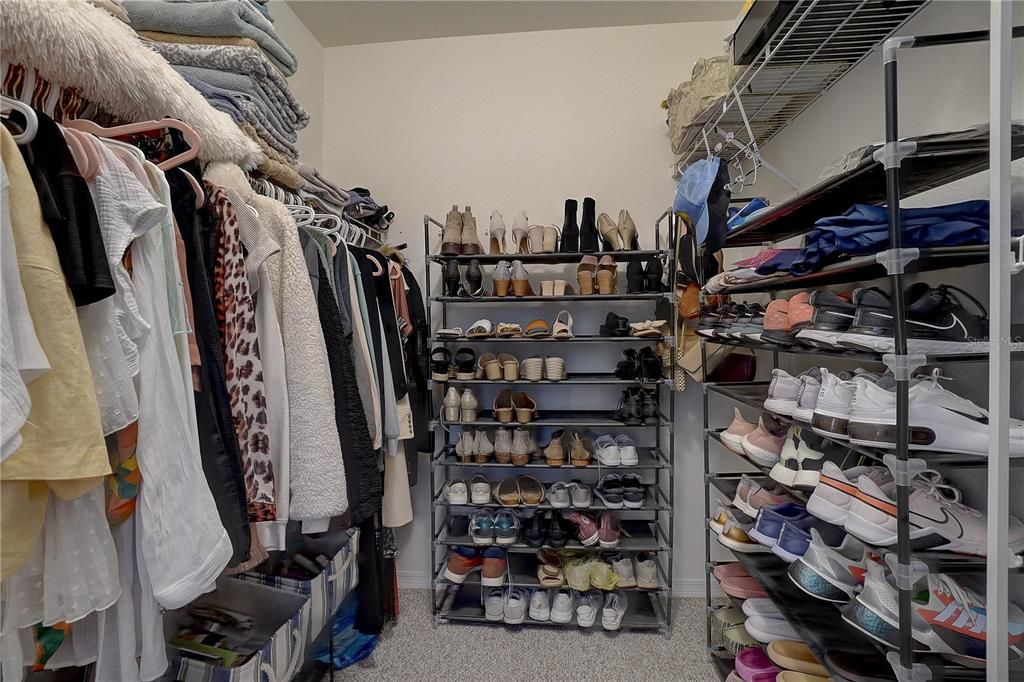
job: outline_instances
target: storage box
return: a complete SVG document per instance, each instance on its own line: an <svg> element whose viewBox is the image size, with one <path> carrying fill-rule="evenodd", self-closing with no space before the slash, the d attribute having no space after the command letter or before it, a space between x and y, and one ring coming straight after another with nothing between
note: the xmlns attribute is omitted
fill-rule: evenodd
<svg viewBox="0 0 1024 682"><path fill-rule="evenodd" d="M187 607L165 613L165 634L172 641L189 618L189 611L204 606L242 613L252 618L252 625L248 638L258 643L258 650L245 662L235 667L225 667L213 661L190 657L188 653L172 646L168 648L169 666L164 679L177 680L185 682L285 682L292 679L303 665L310 626L310 597L257 584L231 579L221 579L216 590L201 597Z"/></svg>
<svg viewBox="0 0 1024 682"><path fill-rule="evenodd" d="M236 575L235 579L248 583L255 583L310 597L310 624L307 641L311 643L318 635L349 593L358 583L358 570L357 551L359 540L359 529L344 533L326 535L316 539L298 535L288 537L289 552L272 554L290 554L298 550L307 555L322 554L332 559L321 574L310 580L301 580L270 575L259 570L271 570L278 557L274 556L256 570Z"/></svg>

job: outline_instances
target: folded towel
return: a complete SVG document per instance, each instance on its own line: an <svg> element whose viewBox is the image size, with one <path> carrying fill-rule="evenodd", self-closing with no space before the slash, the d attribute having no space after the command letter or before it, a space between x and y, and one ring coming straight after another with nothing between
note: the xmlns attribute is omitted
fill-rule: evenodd
<svg viewBox="0 0 1024 682"><path fill-rule="evenodd" d="M274 20L266 6L267 0L244 0L247 2L255 9L261 12L266 17L268 21L273 22ZM211 0L163 0L169 2L196 3L194 2L207 2Z"/></svg>
<svg viewBox="0 0 1024 682"><path fill-rule="evenodd" d="M273 55L282 66L286 75L293 75L297 67L297 58L279 36L270 21L245 0L215 0L193 3L186 8L175 2L155 2L151 0L124 0L124 6L129 15L133 27L137 30L166 32L192 36L236 36L253 39L264 49Z"/></svg>
<svg viewBox="0 0 1024 682"><path fill-rule="evenodd" d="M210 85L200 80L182 75L186 82L193 87L215 108L228 114L236 124L245 120L244 114L236 99L227 92Z"/></svg>
<svg viewBox="0 0 1024 682"><path fill-rule="evenodd" d="M247 98L262 105L270 118L275 118L282 128L294 131L304 128L308 124L309 114L300 107L289 106L289 98L273 87L268 87L269 81L260 81L242 74L201 67L172 65L175 70L182 74L197 78L217 87L224 89L241 98Z"/></svg>
<svg viewBox="0 0 1024 682"><path fill-rule="evenodd" d="M348 191L339 187L323 177L317 169L301 162L298 165L299 173L310 183L321 188L343 205L348 201L349 195Z"/></svg>
<svg viewBox="0 0 1024 682"><path fill-rule="evenodd" d="M189 45L170 43L153 42L148 44L173 65L226 72L247 77L255 81L266 94L273 98L299 128L308 123L308 115L293 95L285 79L260 50L244 47L231 46ZM239 81L233 86L229 80L222 84L205 77L206 82L229 89L239 90L244 81Z"/></svg>
<svg viewBox="0 0 1024 682"><path fill-rule="evenodd" d="M242 99L237 101L242 109L246 122L250 123L258 132L261 138L265 140L273 147L287 156L298 157L297 138L294 132L284 134L271 124L261 108L247 99Z"/></svg>
<svg viewBox="0 0 1024 682"><path fill-rule="evenodd" d="M140 121L172 117L189 124L203 138L201 158L206 161L221 160L252 168L262 157L259 147L245 136L226 114L216 110L157 54L146 47L132 29L109 14L80 0L52 0L42 3L37 0L0 0L0 34L4 37L0 55L5 62L32 66L45 79L57 86L73 85L84 98L111 114L127 121Z"/></svg>
<svg viewBox="0 0 1024 682"><path fill-rule="evenodd" d="M139 35L150 40L167 43L203 45L225 45L256 48L261 50L280 72L287 75L286 67L272 54L263 49L256 41L249 38L230 36L194 36L177 34L158 31L138 31Z"/></svg>
<svg viewBox="0 0 1024 682"><path fill-rule="evenodd" d="M261 137L256 129L249 122L241 122L240 127L249 138L257 142L264 154L270 159L282 164L291 165L297 163L297 158L291 158L273 148L268 142Z"/></svg>

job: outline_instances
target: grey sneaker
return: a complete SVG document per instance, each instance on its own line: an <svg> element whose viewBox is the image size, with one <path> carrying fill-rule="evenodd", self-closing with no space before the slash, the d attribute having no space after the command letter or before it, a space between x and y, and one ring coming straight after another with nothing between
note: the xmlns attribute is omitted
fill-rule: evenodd
<svg viewBox="0 0 1024 682"><path fill-rule="evenodd" d="M625 593L620 590L614 590L607 595L602 612L602 625L605 630L615 631L621 627L622 621L626 613L628 601Z"/></svg>
<svg viewBox="0 0 1024 682"><path fill-rule="evenodd" d="M572 501L572 507L579 509L585 509L590 507L592 503L592 495L591 488L578 480L573 480L567 486L570 492Z"/></svg>
<svg viewBox="0 0 1024 682"><path fill-rule="evenodd" d="M644 552L635 555L635 574L636 586L641 589L653 590L658 589L658 573L653 554Z"/></svg>
<svg viewBox="0 0 1024 682"><path fill-rule="evenodd" d="M544 589L537 589L531 597L529 608L529 616L531 620L543 622L549 620L551 612L550 599L549 591Z"/></svg>
<svg viewBox="0 0 1024 682"><path fill-rule="evenodd" d="M576 605L576 614L577 624L581 627L587 628L591 627L595 624L597 615L602 606L602 598L599 592L589 591L580 595Z"/></svg>
<svg viewBox="0 0 1024 682"><path fill-rule="evenodd" d="M504 593L501 588L492 588L486 593L485 602L485 614L486 620L498 622L504 620L504 608L505 602Z"/></svg>
<svg viewBox="0 0 1024 682"><path fill-rule="evenodd" d="M556 592L552 602L550 613L550 618L551 622L566 624L571 622L575 611L575 601L574 596L575 592L567 588L561 588Z"/></svg>
<svg viewBox="0 0 1024 682"><path fill-rule="evenodd" d="M637 582L632 559L624 554L618 553L614 553L607 556L612 569L619 578L617 586L621 588L632 588L637 586Z"/></svg>
<svg viewBox="0 0 1024 682"><path fill-rule="evenodd" d="M504 622L507 624L522 624L525 619L528 606L528 594L524 589L514 587L508 589L505 596L504 611Z"/></svg>
<svg viewBox="0 0 1024 682"><path fill-rule="evenodd" d="M547 499L552 508L560 509L561 508L567 508L571 507L569 485L564 482L560 481L553 484L548 488L547 495Z"/></svg>

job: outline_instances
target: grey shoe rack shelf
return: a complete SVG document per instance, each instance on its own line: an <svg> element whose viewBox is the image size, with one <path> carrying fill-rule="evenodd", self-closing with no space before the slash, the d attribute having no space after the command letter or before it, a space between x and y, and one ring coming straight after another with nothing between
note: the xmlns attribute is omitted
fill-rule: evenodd
<svg viewBox="0 0 1024 682"><path fill-rule="evenodd" d="M1010 234L1009 225L992 218L991 245L921 248L905 267L886 268L886 252L851 258L801 277L785 276L730 287L719 294L762 293L775 298L779 292L878 279L892 298L896 353L891 356L785 347L736 341L701 340L702 357L706 362L709 346L739 346L771 354L773 368L779 366L779 354L812 356L825 367L833 360L860 359L884 370L883 362L910 365L910 372L896 372L896 414L899 436L895 450L887 451L826 439L826 444L841 466L852 466L858 460L880 465L883 456L892 452L902 466L919 455L933 468L968 467L989 469L988 515L1008 516L1006 488L992 487L992 481L1009 477L991 474L996 467L1005 474L1024 462L993 444L987 456L912 451L909 447L909 375L919 360L927 364L989 362L989 382L1009 372L1009 363L1022 357L1005 343L996 351L983 344L978 353L924 356L908 355L904 274L968 267L984 268L1020 245ZM915 152L897 153L892 165L873 160L797 195L766 215L729 235L724 248L781 242L810 230L817 218L841 213L853 202L870 203L884 201L889 211L889 256L903 248L897 216L901 197L986 168L998 144L986 131L961 140L944 140L939 147L920 137ZM713 554L728 553L748 570L834 679L843 679L827 654L835 648L858 654L882 653L892 670L878 672L909 681L986 679L986 669L969 668L935 654L920 652L910 627L900 628L899 648L889 649L846 624L829 603L810 598L787 579L786 564L773 554L749 554L722 547L709 527L705 535L707 621L706 646L723 681L734 667L729 652L713 643L713 612L730 604L713 595L713 567L728 562L713 559ZM937 573L988 575L988 638L996 627L1006 636L1006 572L1022 570L1009 563L1008 546L990 540L987 558L913 549L910 537L909 509L910 481L897 484L897 561L908 574L921 563ZM705 523L712 518L715 499L728 506L732 499L741 473L712 471L711 452L726 454L748 465L744 472L756 480L768 480L768 469L726 448L719 437L725 424L710 424L711 400L762 410L769 384L762 382L704 384L704 423ZM874 48L884 53L886 145L897 145L897 56L904 50L990 40L988 30L945 34L893 38ZM1009 160L1024 155L1024 132L1019 125L1010 126L1007 106L1000 171L1009 174ZM989 679L1007 679L1007 649L993 648L985 662ZM913 593L907 588L898 589L900 622L911 622ZM1002 318L1003 329L991 328L992 337L1008 339L1009 320ZM1008 299L1010 267L1002 273L1001 293ZM1013 27L1012 38L1024 37L1024 27ZM808 491L791 490L797 500L806 499ZM1007 408L1008 395L1004 404L988 406L991 411ZM1006 25L1001 40L1008 41L1012 33ZM798 420L775 414L787 423L800 424ZM1000 86L1009 90L1009 77ZM992 584L1005 586L993 592Z"/></svg>
<svg viewBox="0 0 1024 682"><path fill-rule="evenodd" d="M478 509L500 510L498 503L483 505L454 505L445 500L445 484L453 478L468 481L478 473L494 483L509 476L533 475L549 486L553 481L577 479L593 487L607 473L637 473L645 483L645 498L641 508L614 510L625 532L614 550L583 546L573 537L564 549L580 552L653 553L660 583L657 590L626 589L628 608L620 629L657 632L669 637L671 630L674 518L674 455L675 361L660 381L619 380L612 372L572 372L573 356L603 345L620 349L663 343L675 359L675 337L607 337L585 334L570 339L437 337L438 330L448 327L450 311L469 305L471 311L483 304L523 306L532 314L552 318L558 310L582 304L632 302L635 315L653 318L656 303L671 298L675 283L671 261L676 231L671 211L664 212L655 223L654 242L658 249L610 252L618 263L654 257L662 259L669 277L665 293L470 298L431 295L431 290L449 259L465 265L476 258L487 272L500 260L521 259L525 265L567 267L579 262L583 253L457 256L437 255L441 223L428 215L424 217L427 315L431 325L431 348L471 346L499 352L507 346L511 352L543 346L543 352L568 358L567 378L560 381L491 381L484 379L431 381L435 452L431 462L431 607L435 626L451 623L475 623L508 627L541 626L577 629L575 618L568 624L527 621L517 626L487 620L483 601L489 589L472 576L459 586L443 577L448 554L455 546L472 546L468 533L468 516ZM610 467L599 464L594 456L586 467L547 465L543 460L521 465L459 461L450 446L462 428L483 428L491 435L498 426L551 431L559 429L605 433L629 433L637 443L638 465ZM555 409L553 405L538 404L538 418L527 424L499 423L492 417L490 406L482 403L474 422L445 422L440 419L442 398L449 384L458 388L491 385L530 391L529 386L543 387L549 396L555 385L568 392L607 394L611 403L604 409L587 411ZM614 417L617 392L634 385L658 391L661 415L641 425L625 424ZM537 590L535 547L528 546L522 536L507 548L508 568L505 585ZM538 507L514 507L525 526L534 513L570 513L574 508L553 510L547 500ZM604 507L595 495L591 507L580 511L602 512ZM675 330L674 305L670 328ZM618 287L626 288L623 276ZM602 629L599 620L592 630Z"/></svg>

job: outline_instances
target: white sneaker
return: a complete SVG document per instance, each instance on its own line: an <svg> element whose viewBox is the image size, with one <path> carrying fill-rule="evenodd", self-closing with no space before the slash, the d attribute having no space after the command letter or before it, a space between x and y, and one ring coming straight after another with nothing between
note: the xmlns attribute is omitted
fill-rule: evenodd
<svg viewBox="0 0 1024 682"><path fill-rule="evenodd" d="M847 380L850 376L845 372L838 374L831 373L825 368L820 369L820 386L810 422L814 431L822 435L843 440L848 439L847 430L851 405L856 389L855 384Z"/></svg>
<svg viewBox="0 0 1024 682"><path fill-rule="evenodd" d="M571 497L572 507L578 509L586 509L590 507L592 503L592 491L590 487L577 480L573 480L567 486Z"/></svg>
<svg viewBox="0 0 1024 682"><path fill-rule="evenodd" d="M504 591L500 588L493 588L487 591L485 599L485 616L487 621L499 622L504 619L504 614L505 598Z"/></svg>
<svg viewBox="0 0 1024 682"><path fill-rule="evenodd" d="M774 618L756 615L748 617L744 624L744 629L754 638L763 644L778 640L795 640L800 641L800 636L785 618Z"/></svg>
<svg viewBox="0 0 1024 682"><path fill-rule="evenodd" d="M800 381L798 377L794 377L784 370L776 368L772 372L773 377L768 389L768 395L764 402L764 408L769 411L788 416L792 416L793 411L796 407L800 386Z"/></svg>
<svg viewBox="0 0 1024 682"><path fill-rule="evenodd" d="M602 435L594 442L595 450L595 456L600 464L606 466L619 466L621 462L621 456L619 448L615 439L609 435Z"/></svg>
<svg viewBox="0 0 1024 682"><path fill-rule="evenodd" d="M989 449L988 412L970 401L947 390L939 384L940 374L936 368L929 379L920 379L909 387L909 421L911 430L910 449L951 452L987 456ZM889 449L895 448L896 434L896 393L872 384L859 384L852 404L849 428L850 440L854 443ZM1024 455L1024 421L1010 418L1009 449L1011 455Z"/></svg>
<svg viewBox="0 0 1024 682"><path fill-rule="evenodd" d="M770 477L787 487L813 488L817 485L821 469L824 463L823 439L803 428L794 425L789 432L778 463L774 464L770 472Z"/></svg>
<svg viewBox="0 0 1024 682"><path fill-rule="evenodd" d="M821 369L812 367L799 376L800 383L796 403L791 416L795 419L808 424L812 421L814 412L821 386Z"/></svg>
<svg viewBox="0 0 1024 682"><path fill-rule="evenodd" d="M551 612L550 597L548 590L542 589L537 589L531 596L529 608L529 616L531 620L542 622L549 620Z"/></svg>
<svg viewBox="0 0 1024 682"><path fill-rule="evenodd" d="M571 504L569 485L562 481L559 481L552 484L548 489L546 497L552 508L556 509L569 508Z"/></svg>
<svg viewBox="0 0 1024 682"><path fill-rule="evenodd" d="M913 478L910 496L910 539L916 549L944 550L979 556L987 556L987 522L984 514L963 504L960 490L948 484L939 473L933 470L926 470ZM844 526L849 533L870 544L881 546L892 546L897 540L896 502L896 485L893 481L880 486L866 476L861 476ZM1010 516L1008 542L1011 552L1016 553L1024 550L1024 526L1016 519Z"/></svg>
<svg viewBox="0 0 1024 682"><path fill-rule="evenodd" d="M637 582L632 559L628 556L620 554L618 555L612 555L609 559L612 569L618 576L617 586L621 588L632 588L637 586Z"/></svg>
<svg viewBox="0 0 1024 682"><path fill-rule="evenodd" d="M578 626L586 628L592 627L596 621L597 614L601 608L602 599L599 593L593 591L589 591L581 594L576 606L576 617Z"/></svg>
<svg viewBox="0 0 1024 682"><path fill-rule="evenodd" d="M473 505L483 505L488 504L491 500L492 490L490 482L484 476L477 474L470 480L470 500Z"/></svg>
<svg viewBox="0 0 1024 682"><path fill-rule="evenodd" d="M468 504L468 489L464 480L459 479L455 479L446 483L445 490L445 497L448 503L454 505L464 505Z"/></svg>
<svg viewBox="0 0 1024 682"><path fill-rule="evenodd" d="M844 471L831 461L825 461L820 472L819 481L806 505L807 511L818 518L833 524L843 526L848 515L853 498L857 493L857 482L861 476L866 476L879 485L890 483L893 479L890 470L882 466L858 466Z"/></svg>
<svg viewBox="0 0 1024 682"><path fill-rule="evenodd" d="M607 595L602 612L602 627L606 630L614 631L620 629L622 622L627 610L628 601L625 593L620 590L614 590Z"/></svg>
<svg viewBox="0 0 1024 682"><path fill-rule="evenodd" d="M550 618L551 622L566 624L571 622L575 608L575 602L572 591L567 588L562 588L557 590L551 604L550 613Z"/></svg>
<svg viewBox="0 0 1024 682"><path fill-rule="evenodd" d="M522 588L508 588L505 598L503 618L506 624L521 624L525 621L528 602L527 601L527 592Z"/></svg>
<svg viewBox="0 0 1024 682"><path fill-rule="evenodd" d="M639 461L635 443L632 438L625 434L620 434L614 438L619 450L621 466L636 466Z"/></svg>
<svg viewBox="0 0 1024 682"><path fill-rule="evenodd" d="M641 553L635 554L635 571L637 587L641 589L656 590L659 584L657 568L653 553Z"/></svg>

